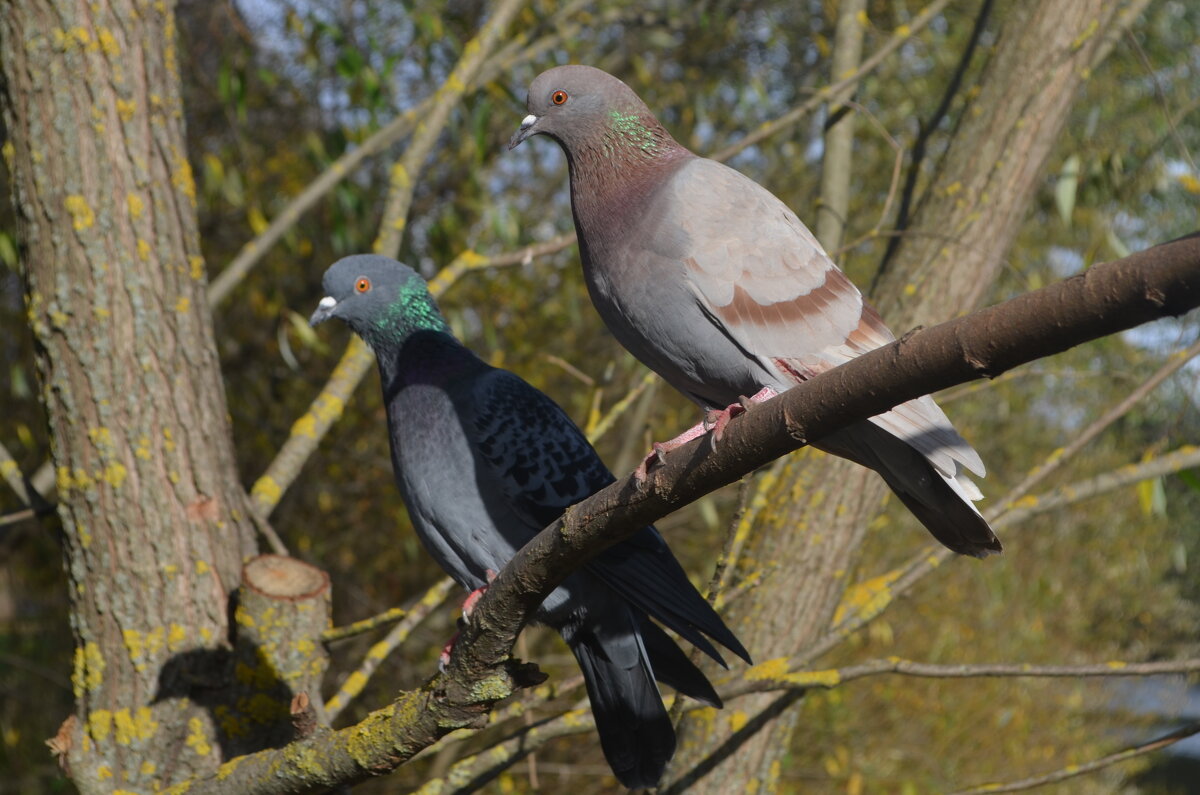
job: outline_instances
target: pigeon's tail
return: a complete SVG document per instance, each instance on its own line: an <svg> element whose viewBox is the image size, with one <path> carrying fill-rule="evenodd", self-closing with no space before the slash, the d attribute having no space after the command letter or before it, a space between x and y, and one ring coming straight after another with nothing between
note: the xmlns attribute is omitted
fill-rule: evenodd
<svg viewBox="0 0 1200 795"><path fill-rule="evenodd" d="M619 781L629 789L653 787L657 784L675 749L675 734L654 679L654 675L633 617L625 610L623 620L603 622L622 626L600 626L593 622L572 634L569 643L581 667L604 755Z"/></svg>
<svg viewBox="0 0 1200 795"><path fill-rule="evenodd" d="M869 421L858 423L822 438L815 446L834 454L851 459L878 472L906 506L936 539L954 552L981 558L1002 551L1002 545L986 521L971 502L981 497L979 490L957 466L954 474L943 473L913 446Z"/></svg>
<svg viewBox="0 0 1200 795"><path fill-rule="evenodd" d="M708 679L668 634L646 617L642 617L640 624L641 636L655 679L696 700L716 708L721 708L723 703Z"/></svg>

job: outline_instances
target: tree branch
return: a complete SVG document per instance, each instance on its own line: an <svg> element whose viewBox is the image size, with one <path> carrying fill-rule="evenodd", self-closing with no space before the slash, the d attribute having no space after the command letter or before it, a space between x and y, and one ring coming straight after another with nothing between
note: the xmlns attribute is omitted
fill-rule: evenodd
<svg viewBox="0 0 1200 795"><path fill-rule="evenodd" d="M951 795L980 795L984 793L1000 793L1021 791L1066 780L1078 776L1093 772L1102 768L1162 749L1182 740L1200 733L1200 722L1193 722L1147 743L1137 745L1083 764L1074 764L1050 773L1005 784L989 784L958 791Z"/></svg>

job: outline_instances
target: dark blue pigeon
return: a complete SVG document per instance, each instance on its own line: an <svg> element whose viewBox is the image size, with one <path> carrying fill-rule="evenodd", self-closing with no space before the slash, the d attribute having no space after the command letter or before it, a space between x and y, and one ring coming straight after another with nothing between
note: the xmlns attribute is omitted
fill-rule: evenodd
<svg viewBox="0 0 1200 795"><path fill-rule="evenodd" d="M579 429L553 401L511 372L489 366L454 338L420 275L385 256L361 255L338 260L323 276L324 297L310 320L314 325L333 317L342 319L376 352L386 405L394 472L418 537L440 566L465 588L477 592L522 546L571 506L615 480ZM655 680L714 707L721 703L710 683L651 617L724 664L706 635L749 662L746 650L692 585L657 530L647 526L568 577L540 606L535 619L558 630L580 663L605 755L618 779L628 787L653 787L673 754L676 740Z"/></svg>

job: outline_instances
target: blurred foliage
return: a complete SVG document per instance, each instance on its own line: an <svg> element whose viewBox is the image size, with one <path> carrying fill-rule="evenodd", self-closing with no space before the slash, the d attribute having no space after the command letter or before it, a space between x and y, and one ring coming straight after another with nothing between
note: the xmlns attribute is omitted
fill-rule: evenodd
<svg viewBox="0 0 1200 795"><path fill-rule="evenodd" d="M429 277L463 250L500 253L571 229L564 158L544 139L507 154L504 143L523 114L524 87L541 68L566 61L593 63L623 76L688 147L710 153L789 109L826 81L836 3L651 0L587 5L573 17L584 25L538 61L507 71L458 108L419 184L401 257ZM182 0L177 9L190 156L198 181L200 228L210 275L216 273L330 163L440 85L487 9L477 0L408 0L404 3ZM1009 530L1002 560L955 561L821 665L891 654L938 662L1005 661L1064 663L1114 659L1160 659L1200 653L1195 631L1200 615L1200 471L1129 490ZM1200 133L1200 5L1157 0L1086 85L992 300L999 300L1198 227ZM1150 719L1121 711L1107 682L877 678L809 697L783 784L787 792L924 792L989 780L1007 780L1085 760L1114 748ZM383 205L389 165L403 142L342 182L276 245L215 315L242 480L252 484L322 385L348 336L340 327L309 333L304 320L319 298L319 275L334 258L370 249ZM392 480L380 395L372 375L271 518L292 551L331 572L338 623L362 618L417 596L441 575L414 538ZM457 333L481 355L526 377L583 422L598 390L603 408L625 396L644 373L603 328L588 303L574 248L529 264L465 275L441 301ZM1194 317L1088 345L977 389L950 403L949 411L989 464L986 492L995 498L1198 335ZM0 792L64 790L42 742L70 710L70 637L53 520L0 527ZM938 101L956 65L980 3L956 3L863 82L856 98L906 148ZM7 189L0 196L0 439L30 473L49 455L15 263L19 250ZM1068 483L1200 438L1196 366L1175 376L1052 480ZM765 184L805 217L811 217L820 165L821 116L737 155L732 164ZM647 444L695 421L695 408L665 387L651 392L598 447L612 467L627 471ZM420 628L342 720L352 719L426 677L456 615L448 608ZM726 490L660 525L698 583L706 582L735 498ZM895 152L865 123L856 140L849 241L873 228L884 211ZM543 788L603 792L599 753L591 736L557 742L536 756ZM875 523L858 575L871 577L915 553L926 537L895 503ZM870 1L865 52L870 53L921 8L917 2ZM533 630L524 650L559 680L576 674L568 653L551 633ZM1055 792L1135 791L1127 776L1151 763L1140 762L1059 786ZM887 242L875 237L839 255L850 274L865 286ZM436 753L363 792L413 787L453 760ZM970 95L960 92L931 138L922 173L932 172ZM330 681L353 669L373 637L338 644ZM559 4L533 0L515 27L542 33ZM529 765L522 763L503 776L502 788L529 789ZM986 32L968 74L977 75L993 41ZM3 489L0 515L21 506ZM1169 784L1145 783L1145 791L1172 792ZM554 363L562 356L587 380Z"/></svg>

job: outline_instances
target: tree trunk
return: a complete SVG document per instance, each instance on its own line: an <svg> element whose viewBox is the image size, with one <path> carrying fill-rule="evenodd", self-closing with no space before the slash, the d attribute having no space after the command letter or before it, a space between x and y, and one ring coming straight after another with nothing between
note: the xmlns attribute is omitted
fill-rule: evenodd
<svg viewBox="0 0 1200 795"><path fill-rule="evenodd" d="M1024 0L1008 6L991 59L957 132L905 235L890 254L876 292L875 301L895 330L939 321L982 300L1016 234L1080 84L1107 48L1120 4L1112 0L1076 0L1053 4ZM759 662L799 654L827 629L851 574L866 526L881 506L887 488L877 476L848 462L812 452L794 456L768 494L768 506L781 506L761 513L738 563L740 576L761 575L761 583L731 605L725 617ZM796 723L795 698L764 695L747 699L730 715L707 711L684 723L669 792L775 791ZM730 728L743 728L730 738Z"/></svg>
<svg viewBox="0 0 1200 795"><path fill-rule="evenodd" d="M193 692L224 683L230 673L232 597L239 586L242 560L255 550L250 508L236 469L196 230L194 184L187 160L175 53L173 4L116 0L103 4L42 0L13 0L0 16L4 119L10 138L4 149L13 177L25 251L23 270L44 403L48 414L77 644L73 680L77 706L52 745L80 791L154 790L193 774L214 771L221 758L220 740L237 727L235 713L223 713L224 735L216 731L217 718Z"/></svg>

